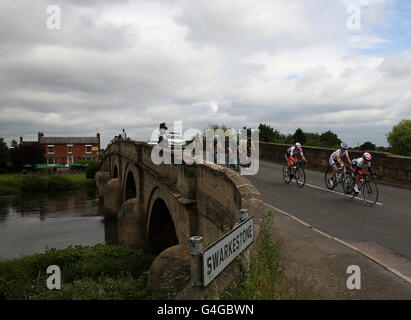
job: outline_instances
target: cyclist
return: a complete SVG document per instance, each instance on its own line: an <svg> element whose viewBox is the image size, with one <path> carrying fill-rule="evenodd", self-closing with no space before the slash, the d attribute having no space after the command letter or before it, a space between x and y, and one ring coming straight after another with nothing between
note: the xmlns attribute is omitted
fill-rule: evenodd
<svg viewBox="0 0 411 320"><path fill-rule="evenodd" d="M343 167L344 163L342 160L344 156L345 157L349 165L352 163L348 153L348 146L346 143L342 142L339 149L332 153L329 159L329 163L333 169L333 173L332 174L331 179L333 179L338 171L337 164L339 164Z"/></svg>
<svg viewBox="0 0 411 320"><path fill-rule="evenodd" d="M308 162L304 155L303 154L302 145L298 142L296 142L295 145L290 147L286 152L285 157L288 163L288 171L296 164L298 160L296 156L299 154L304 162L306 163Z"/></svg>
<svg viewBox="0 0 411 320"><path fill-rule="evenodd" d="M360 192L358 188L358 184L359 182L363 177L362 175L365 173L363 168L368 166L368 170L374 179L375 178L375 174L373 174L371 167L371 161L372 157L370 153L365 152L362 157L353 160L351 166L354 173L356 177L354 189L357 195Z"/></svg>

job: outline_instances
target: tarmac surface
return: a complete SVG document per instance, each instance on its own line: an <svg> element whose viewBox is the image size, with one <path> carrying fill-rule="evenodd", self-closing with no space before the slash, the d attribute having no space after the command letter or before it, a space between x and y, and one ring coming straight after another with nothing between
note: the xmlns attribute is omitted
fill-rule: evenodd
<svg viewBox="0 0 411 320"><path fill-rule="evenodd" d="M282 181L282 164L260 161L260 169L256 176L246 176L258 189L268 209L274 213L273 232L285 270L286 276L289 282L314 288L321 299L411 299L411 190L382 185L378 185L380 197L377 204L371 208L361 199L353 199L344 195L340 186L331 192L324 186L324 173L305 169L307 181L303 188L299 188L294 181L287 185ZM352 275L346 271L349 266L359 266L361 276L361 289L347 289L347 279Z"/></svg>

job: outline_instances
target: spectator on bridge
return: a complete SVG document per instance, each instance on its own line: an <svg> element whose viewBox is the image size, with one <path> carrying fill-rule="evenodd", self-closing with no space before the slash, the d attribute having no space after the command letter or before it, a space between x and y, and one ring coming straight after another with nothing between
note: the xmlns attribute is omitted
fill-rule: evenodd
<svg viewBox="0 0 411 320"><path fill-rule="evenodd" d="M161 143L164 139L164 141L168 141L167 140L168 129L165 122L161 123L160 122L160 126L159 128L160 132L159 139L158 143Z"/></svg>
<svg viewBox="0 0 411 320"><path fill-rule="evenodd" d="M194 155L201 155L203 151L203 137L199 134L201 133L197 133L193 138L193 151Z"/></svg>

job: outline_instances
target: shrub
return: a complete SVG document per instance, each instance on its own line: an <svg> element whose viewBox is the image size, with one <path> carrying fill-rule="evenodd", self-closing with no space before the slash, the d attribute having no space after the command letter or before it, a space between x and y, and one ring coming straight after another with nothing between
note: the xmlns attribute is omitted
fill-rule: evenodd
<svg viewBox="0 0 411 320"><path fill-rule="evenodd" d="M87 168L86 169L86 177L90 179L94 179L95 177L95 175L99 169L100 166L98 162L93 160L83 160L85 161L80 161L80 163L87 164L88 164Z"/></svg>
<svg viewBox="0 0 411 320"><path fill-rule="evenodd" d="M140 249L116 245L104 245L100 244L92 247L75 246L60 250L51 249L41 254L37 254L27 257L0 262L0 299L108 299L113 298L124 299L149 297L146 291L146 273L155 257ZM61 268L62 282L62 289L58 291L51 291L46 288L47 275L46 270L49 265L56 265ZM131 292L134 285L137 292Z"/></svg>

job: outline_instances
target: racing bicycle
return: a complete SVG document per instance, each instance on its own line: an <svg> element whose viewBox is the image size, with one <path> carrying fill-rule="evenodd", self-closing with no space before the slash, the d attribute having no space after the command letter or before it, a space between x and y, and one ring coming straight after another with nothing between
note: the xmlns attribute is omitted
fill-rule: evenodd
<svg viewBox="0 0 411 320"><path fill-rule="evenodd" d="M282 170L283 175L283 179L286 184L290 183L293 178L296 182L298 187L302 187L304 186L306 181L306 177L305 172L303 167L305 163L304 161L299 161L295 164L297 165L292 166L290 170L288 170L288 163L283 164L283 172Z"/></svg>
<svg viewBox="0 0 411 320"><path fill-rule="evenodd" d="M329 166L326 171L324 176L325 180L325 184L326 186L329 190L333 190L337 185L343 183L344 180L347 174L347 169L345 165L344 164L339 167L337 172L334 177L332 177L333 171L334 173L333 168Z"/></svg>
<svg viewBox="0 0 411 320"><path fill-rule="evenodd" d="M378 200L379 195L378 188L376 183L369 173L363 173L358 188L363 197L365 203L373 207ZM354 173L345 176L343 183L343 189L346 194L352 194L352 200L359 194L354 191L355 177Z"/></svg>

